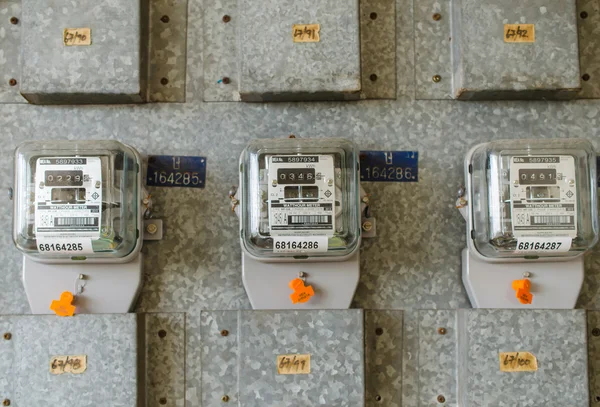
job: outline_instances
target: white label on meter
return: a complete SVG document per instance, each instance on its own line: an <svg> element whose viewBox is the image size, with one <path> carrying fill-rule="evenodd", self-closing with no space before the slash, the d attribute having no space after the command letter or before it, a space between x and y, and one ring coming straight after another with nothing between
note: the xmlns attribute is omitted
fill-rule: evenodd
<svg viewBox="0 0 600 407"><path fill-rule="evenodd" d="M568 237L551 238L529 237L521 237L517 239L517 243L516 252L529 252L548 253L567 252L570 250L572 243L572 238Z"/></svg>
<svg viewBox="0 0 600 407"><path fill-rule="evenodd" d="M515 156L510 158L510 174L511 212L513 235L526 241L528 237L566 237L573 238L577 236L577 186L576 169L574 157L565 155L557 156L543 155L545 156Z"/></svg>
<svg viewBox="0 0 600 407"><path fill-rule="evenodd" d="M273 253L310 253L327 252L328 248L328 236L285 236L283 237L275 237L273 240Z"/></svg>
<svg viewBox="0 0 600 407"><path fill-rule="evenodd" d="M101 159L97 157L50 157L38 159L36 164L35 183L35 229L38 248L40 252L75 254L93 254L92 240L98 239L100 235L102 206L102 182Z"/></svg>
<svg viewBox="0 0 600 407"><path fill-rule="evenodd" d="M268 157L269 224L271 236L333 236L335 229L336 194L334 157L330 155L280 155Z"/></svg>

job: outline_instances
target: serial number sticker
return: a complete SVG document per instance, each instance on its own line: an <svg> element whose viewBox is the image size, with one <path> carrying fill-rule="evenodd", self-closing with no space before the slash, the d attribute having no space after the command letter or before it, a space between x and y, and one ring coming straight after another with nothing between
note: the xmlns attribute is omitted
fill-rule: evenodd
<svg viewBox="0 0 600 407"><path fill-rule="evenodd" d="M93 253L92 242L92 238L79 238L64 236L66 237L48 237L41 235L36 238L38 250L43 253L81 254L86 254Z"/></svg>
<svg viewBox="0 0 600 407"><path fill-rule="evenodd" d="M288 355L277 355L277 372L282 375L307 374L311 373L310 360L310 354L292 354Z"/></svg>
<svg viewBox="0 0 600 407"><path fill-rule="evenodd" d="M273 238L273 253L310 253L327 252L328 248L328 236L282 236Z"/></svg>
<svg viewBox="0 0 600 407"><path fill-rule="evenodd" d="M528 352L500 352L499 355L500 370L503 372L532 372L538 370L537 358L532 353Z"/></svg>
<svg viewBox="0 0 600 407"><path fill-rule="evenodd" d="M504 42L509 43L531 43L535 42L535 24L504 24Z"/></svg>
<svg viewBox="0 0 600 407"><path fill-rule="evenodd" d="M528 237L520 237L517 241L516 252L567 252L570 250L572 242L572 238L568 237L552 238Z"/></svg>
<svg viewBox="0 0 600 407"><path fill-rule="evenodd" d="M65 46L87 46L91 45L91 28L66 28L63 32L63 42Z"/></svg>
<svg viewBox="0 0 600 407"><path fill-rule="evenodd" d="M146 182L146 186L174 187L205 188L206 172L206 158L197 156L165 156L150 156L148 160L148 168Z"/></svg>
<svg viewBox="0 0 600 407"><path fill-rule="evenodd" d="M320 42L320 24L294 24L292 30L293 42L298 43L303 43Z"/></svg>
<svg viewBox="0 0 600 407"><path fill-rule="evenodd" d="M69 355L70 356L53 356L50 361L50 373L55 375L59 375L67 373L76 374L81 374L85 372L87 368L87 355L77 355L73 356Z"/></svg>
<svg viewBox="0 0 600 407"><path fill-rule="evenodd" d="M418 182L418 151L361 151L359 156L360 158L360 169L361 181L380 182Z"/></svg>

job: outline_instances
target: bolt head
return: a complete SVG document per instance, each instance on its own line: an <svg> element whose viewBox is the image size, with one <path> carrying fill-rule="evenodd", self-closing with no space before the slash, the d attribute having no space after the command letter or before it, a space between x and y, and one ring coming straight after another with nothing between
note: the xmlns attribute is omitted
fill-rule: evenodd
<svg viewBox="0 0 600 407"><path fill-rule="evenodd" d="M11 405L11 401L8 399L4 399L2 405L5 406L9 406Z"/></svg>
<svg viewBox="0 0 600 407"><path fill-rule="evenodd" d="M224 395L222 398L223 403L224 402L228 402L230 399L228 395Z"/></svg>
<svg viewBox="0 0 600 407"><path fill-rule="evenodd" d="M442 395L438 395L437 400L440 403L444 403L446 400L444 396Z"/></svg>
<svg viewBox="0 0 600 407"><path fill-rule="evenodd" d="M434 75L432 79L434 83L439 83L441 80L442 79L440 75Z"/></svg>
<svg viewBox="0 0 600 407"><path fill-rule="evenodd" d="M5 340L11 340L12 336L12 334L8 332L6 334L5 332L3 336Z"/></svg>
<svg viewBox="0 0 600 407"><path fill-rule="evenodd" d="M158 333L158 335L161 339L166 337L167 336L167 332L164 330L160 330Z"/></svg>
<svg viewBox="0 0 600 407"><path fill-rule="evenodd" d="M381 328L376 328L375 333L377 336L381 336L384 332L385 331Z"/></svg>
<svg viewBox="0 0 600 407"><path fill-rule="evenodd" d="M10 23L14 25L18 24L19 23L19 19L16 17L11 17L10 19Z"/></svg>
<svg viewBox="0 0 600 407"><path fill-rule="evenodd" d="M442 327L438 329L438 333L441 335L445 335L447 333L447 329Z"/></svg>
<svg viewBox="0 0 600 407"><path fill-rule="evenodd" d="M231 21L231 16L227 15L225 15L222 17L222 21L225 23L227 23Z"/></svg>
<svg viewBox="0 0 600 407"><path fill-rule="evenodd" d="M524 272L523 275L524 278L529 278L531 275L531 273L529 272Z"/></svg>
<svg viewBox="0 0 600 407"><path fill-rule="evenodd" d="M17 84L17 80L13 78L12 77L9 81L9 85L12 86L16 86Z"/></svg>
<svg viewBox="0 0 600 407"><path fill-rule="evenodd" d="M374 20L377 19L378 15L376 12L372 12L371 14L370 12L370 19Z"/></svg>
<svg viewBox="0 0 600 407"><path fill-rule="evenodd" d="M169 16L165 15L164 14L161 18L161 21L164 23L168 23L170 20Z"/></svg>
<svg viewBox="0 0 600 407"><path fill-rule="evenodd" d="M368 232L372 230L373 226L372 222L368 221L365 221L362 225L362 229L366 232Z"/></svg>
<svg viewBox="0 0 600 407"><path fill-rule="evenodd" d="M592 335L596 337L600 336L600 328L597 328L597 327L592 330Z"/></svg>
<svg viewBox="0 0 600 407"><path fill-rule="evenodd" d="M159 404L164 405L168 404L167 403L167 399L164 397L163 397L159 399Z"/></svg>
<svg viewBox="0 0 600 407"><path fill-rule="evenodd" d="M227 85L228 84L231 82L229 77L223 77L222 79L222 83Z"/></svg>
<svg viewBox="0 0 600 407"><path fill-rule="evenodd" d="M151 223L147 225L146 230L149 234L156 234L158 230L157 224Z"/></svg>
<svg viewBox="0 0 600 407"><path fill-rule="evenodd" d="M169 82L168 78L164 77L162 79L161 77L160 83L164 86L168 84Z"/></svg>
<svg viewBox="0 0 600 407"><path fill-rule="evenodd" d="M221 336L225 337L229 335L229 331L227 330L222 330L220 334L221 334Z"/></svg>
<svg viewBox="0 0 600 407"><path fill-rule="evenodd" d="M434 21L438 21L441 20L442 17L440 13L434 13L432 17Z"/></svg>

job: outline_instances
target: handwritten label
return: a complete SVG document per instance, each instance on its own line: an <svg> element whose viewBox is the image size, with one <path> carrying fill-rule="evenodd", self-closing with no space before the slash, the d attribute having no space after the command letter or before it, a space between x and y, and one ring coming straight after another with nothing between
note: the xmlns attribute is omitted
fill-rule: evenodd
<svg viewBox="0 0 600 407"><path fill-rule="evenodd" d="M87 46L91 45L91 28L65 28L63 34L63 41L65 46Z"/></svg>
<svg viewBox="0 0 600 407"><path fill-rule="evenodd" d="M277 355L277 368L278 374L286 375L293 374L291 375L300 374L309 374L311 370L310 367L310 354L294 354L290 355Z"/></svg>
<svg viewBox="0 0 600 407"><path fill-rule="evenodd" d="M320 42L320 24L294 24L292 32L293 36L293 40L295 43Z"/></svg>
<svg viewBox="0 0 600 407"><path fill-rule="evenodd" d="M87 368L87 355L77 355L75 356L52 356L50 363L50 373L55 375L59 375L67 373L76 374L81 374L85 372Z"/></svg>
<svg viewBox="0 0 600 407"><path fill-rule="evenodd" d="M537 358L529 352L502 352L499 354L500 370L504 372L532 372L538 370Z"/></svg>
<svg viewBox="0 0 600 407"><path fill-rule="evenodd" d="M504 24L504 42L511 43L531 43L535 42L535 28L534 24Z"/></svg>

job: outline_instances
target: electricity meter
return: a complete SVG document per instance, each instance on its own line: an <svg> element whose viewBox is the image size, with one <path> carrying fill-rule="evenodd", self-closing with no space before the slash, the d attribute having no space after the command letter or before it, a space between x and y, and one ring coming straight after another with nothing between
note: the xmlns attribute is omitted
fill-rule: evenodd
<svg viewBox="0 0 600 407"><path fill-rule="evenodd" d="M243 252L243 281L254 308L349 308L358 281L359 271L358 253L361 240L361 197L357 150L351 142L341 139L301 139L291 138L278 140L254 140L245 148L240 159L240 182L238 214L240 218L240 233ZM314 292L310 299L292 304L289 297L305 287L311 287ZM303 284L293 281L300 278Z"/></svg>
<svg viewBox="0 0 600 407"><path fill-rule="evenodd" d="M463 251L463 280L473 306L489 308L574 308L583 280L583 253L597 243L598 233L596 156L590 143L581 139L551 139L547 140L520 140L498 141L477 145L467 154L465 165L466 189L457 206L466 218L468 248Z"/></svg>
<svg viewBox="0 0 600 407"><path fill-rule="evenodd" d="M65 291L71 291L75 296L79 313L110 312L127 312L133 304L141 283L141 267L142 227L140 157L134 149L116 141L38 141L22 143L15 151L15 185L13 238L16 246L24 255L24 282L29 301L34 313L47 313L49 304Z"/></svg>

